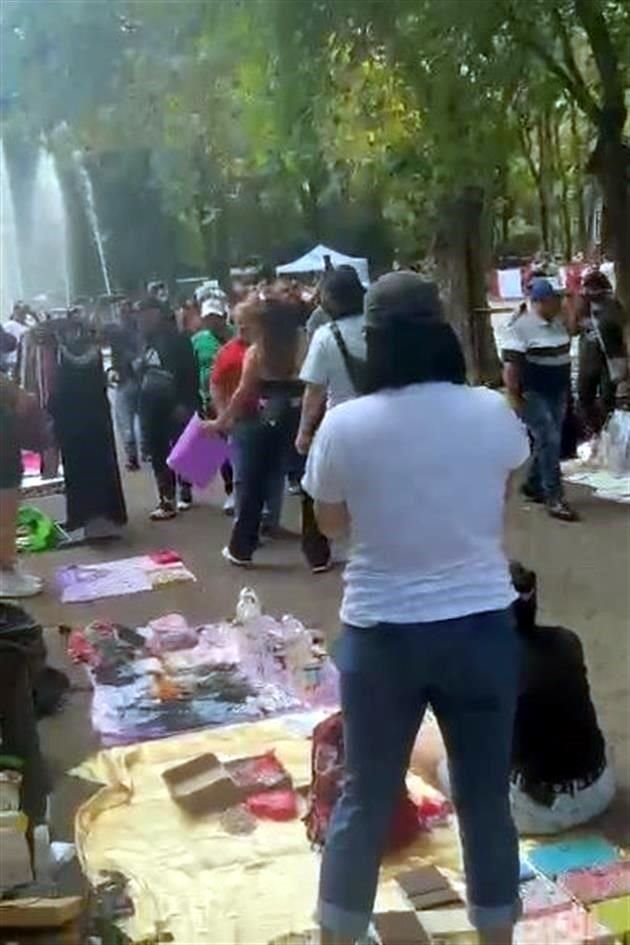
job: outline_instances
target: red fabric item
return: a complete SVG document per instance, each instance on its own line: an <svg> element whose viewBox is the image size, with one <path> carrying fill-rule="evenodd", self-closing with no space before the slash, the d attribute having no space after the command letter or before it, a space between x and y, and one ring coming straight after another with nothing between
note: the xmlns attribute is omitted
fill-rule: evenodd
<svg viewBox="0 0 630 945"><path fill-rule="evenodd" d="M229 768L230 773L239 788L258 793L267 790L273 791L279 789L284 789L290 782L290 778L272 750L263 755L247 758L230 763Z"/></svg>
<svg viewBox="0 0 630 945"><path fill-rule="evenodd" d="M82 631L76 630L69 635L67 650L71 659L75 663L85 663L89 665L95 665L97 661L97 654L92 644L87 641Z"/></svg>
<svg viewBox="0 0 630 945"><path fill-rule="evenodd" d="M211 383L220 389L226 398L231 398L238 386L242 371L244 358L248 346L242 339L234 338L221 348L215 360L211 376Z"/></svg>
<svg viewBox="0 0 630 945"><path fill-rule="evenodd" d="M330 819L335 805L341 793L344 773L344 755L342 713L337 713L318 724L313 731L311 763L312 770L309 797L309 808L304 818L308 839L314 845L320 847L324 845ZM451 808L448 802L423 798L419 807L405 791L394 813L387 845L387 852L393 852L410 844L421 830L430 829L432 824L444 821Z"/></svg>
<svg viewBox="0 0 630 945"><path fill-rule="evenodd" d="M165 565L181 563L182 559L176 552L168 549L164 549L156 552L150 553L149 558L156 564L161 565Z"/></svg>
<svg viewBox="0 0 630 945"><path fill-rule="evenodd" d="M246 800L246 805L251 814L259 818L277 821L288 821L296 818L298 813L296 793L290 790L275 790L253 795Z"/></svg>
<svg viewBox="0 0 630 945"><path fill-rule="evenodd" d="M405 794L395 810L390 829L387 847L387 852L391 853L404 848L413 842L423 827L421 823L417 806L407 793Z"/></svg>

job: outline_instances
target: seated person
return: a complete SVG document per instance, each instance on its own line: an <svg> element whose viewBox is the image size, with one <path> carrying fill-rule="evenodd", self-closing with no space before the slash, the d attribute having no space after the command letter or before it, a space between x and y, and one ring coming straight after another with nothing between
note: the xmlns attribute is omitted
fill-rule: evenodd
<svg viewBox="0 0 630 945"><path fill-rule="evenodd" d="M514 733L511 797L514 820L520 833L528 835L554 834L585 823L603 813L612 801L615 793L614 775L607 762L605 745L591 698L582 645L577 634L567 628L536 625L536 575L516 562L511 565L513 583L519 595L514 607L517 628L523 642L523 662ZM424 724L412 755L412 769L448 796L450 789L444 749L436 726Z"/></svg>

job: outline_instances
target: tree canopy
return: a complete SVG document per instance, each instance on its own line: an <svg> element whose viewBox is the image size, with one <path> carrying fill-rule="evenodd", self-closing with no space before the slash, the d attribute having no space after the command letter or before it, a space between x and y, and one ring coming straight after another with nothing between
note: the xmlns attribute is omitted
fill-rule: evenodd
<svg viewBox="0 0 630 945"><path fill-rule="evenodd" d="M66 155L80 148L89 162L104 217L112 189L124 193L143 175L148 197L156 199L174 271L182 266L219 275L252 256L278 262L320 240L371 258L376 267L424 258L454 244L459 214L473 213L468 245L477 244L486 266L493 254L517 255L543 247L565 255L589 249L589 218L598 192L606 203L606 244L617 260L621 294L630 303L630 212L626 134L630 51L630 9L624 0L466 0L189 0L149 4L132 0L5 0L0 27L4 62L0 103L4 139L46 140L62 166ZM109 212L110 248L124 222L124 197L118 214ZM114 263L114 278L129 278L130 266ZM479 304L474 292L465 304Z"/></svg>

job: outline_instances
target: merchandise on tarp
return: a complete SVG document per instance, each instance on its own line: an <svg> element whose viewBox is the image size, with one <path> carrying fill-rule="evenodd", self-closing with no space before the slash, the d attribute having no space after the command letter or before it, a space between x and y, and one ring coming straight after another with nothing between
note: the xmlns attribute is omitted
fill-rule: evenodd
<svg viewBox="0 0 630 945"><path fill-rule="evenodd" d="M302 256L291 262L277 266L276 271L277 275L303 275L313 273L320 273L325 272L327 257L334 268L342 265L350 265L355 269L362 284L367 287L370 282L368 263L367 258L350 256L319 243Z"/></svg>
<svg viewBox="0 0 630 945"><path fill-rule="evenodd" d="M258 601L250 619L191 628L181 615L168 615L151 622L147 627L132 629L105 621L96 621L71 633L68 650L73 659L86 665L93 687L92 724L104 743L110 745L162 737L199 728L259 719L286 712L338 704L338 675L334 666L314 640L314 635L292 616L278 620L260 613Z"/></svg>
<svg viewBox="0 0 630 945"><path fill-rule="evenodd" d="M162 776L165 770L209 752L221 759L263 756L272 748L298 791L310 782L310 740L289 727L294 718L273 720L206 731L104 751L83 764L74 773L104 786L79 809L76 820L77 850L83 870L92 884L100 882L100 870L115 870L129 879L127 888L134 905L134 914L124 921L124 931L135 942L159 933L172 935L173 945L265 945L274 939L311 928L320 858L311 848L300 821L256 818L253 834L232 832L225 813L192 819L173 802ZM408 908L393 878L403 870L434 863L451 875L459 871L459 850L455 828L451 824L423 833L403 854L386 859L381 873L377 906L378 911ZM407 785L414 800L427 796L440 801L442 797L411 774Z"/></svg>
<svg viewBox="0 0 630 945"><path fill-rule="evenodd" d="M170 557L166 562L159 551L158 553L111 561L98 564L65 566L57 570L55 577L57 585L61 592L62 603L72 603L87 602L102 598L127 595L155 590L167 584L196 581L195 576L188 570L180 557L174 552L169 552Z"/></svg>

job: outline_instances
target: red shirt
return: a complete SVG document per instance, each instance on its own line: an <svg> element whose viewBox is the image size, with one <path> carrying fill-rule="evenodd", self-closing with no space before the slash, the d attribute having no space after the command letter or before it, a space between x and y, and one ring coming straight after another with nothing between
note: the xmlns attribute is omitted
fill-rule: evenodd
<svg viewBox="0 0 630 945"><path fill-rule="evenodd" d="M211 383L221 390L226 399L230 399L239 385L244 359L248 346L242 339L234 338L221 348L214 362L211 377Z"/></svg>

